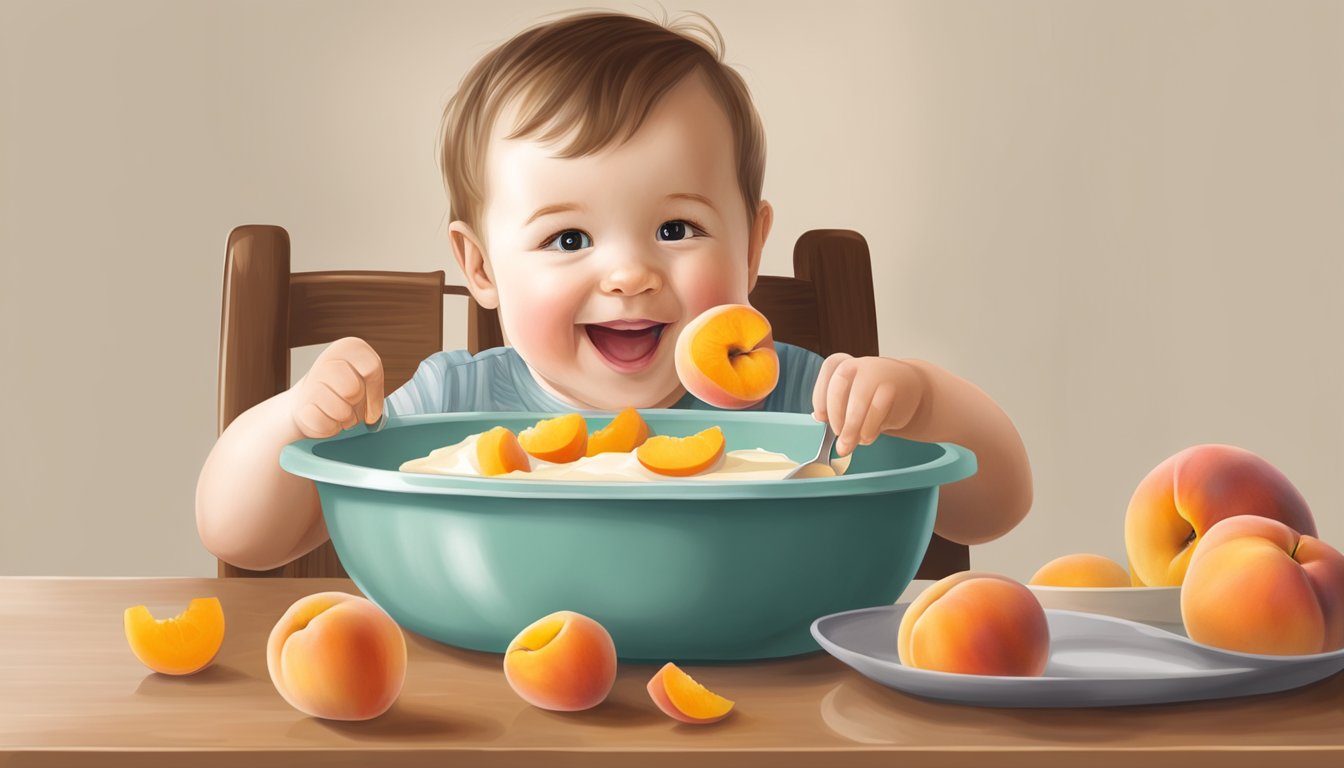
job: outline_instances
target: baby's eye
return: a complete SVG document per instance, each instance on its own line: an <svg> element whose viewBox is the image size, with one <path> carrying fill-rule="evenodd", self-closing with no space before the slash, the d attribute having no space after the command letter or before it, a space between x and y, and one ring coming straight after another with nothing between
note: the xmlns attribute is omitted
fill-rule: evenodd
<svg viewBox="0 0 1344 768"><path fill-rule="evenodd" d="M694 237L698 234L703 235L703 230L691 222L684 220L671 220L660 225L658 232L658 239L664 241L677 241Z"/></svg>
<svg viewBox="0 0 1344 768"><path fill-rule="evenodd" d="M574 252L592 246L591 238L584 232L577 230L566 230L550 237L542 245L542 249L558 250L564 252Z"/></svg>

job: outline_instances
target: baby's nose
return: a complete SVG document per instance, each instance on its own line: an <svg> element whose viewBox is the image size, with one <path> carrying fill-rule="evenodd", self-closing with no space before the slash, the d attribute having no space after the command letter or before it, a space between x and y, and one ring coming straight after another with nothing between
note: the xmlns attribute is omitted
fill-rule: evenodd
<svg viewBox="0 0 1344 768"><path fill-rule="evenodd" d="M647 292L655 292L663 287L663 279L660 273L642 260L637 258L627 258L613 265L607 272L601 283L601 291L608 293L626 295L635 295Z"/></svg>

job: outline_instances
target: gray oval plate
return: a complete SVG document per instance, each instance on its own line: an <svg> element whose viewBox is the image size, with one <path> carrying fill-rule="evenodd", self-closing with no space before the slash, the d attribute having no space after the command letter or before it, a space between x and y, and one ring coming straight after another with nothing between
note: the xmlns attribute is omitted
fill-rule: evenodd
<svg viewBox="0 0 1344 768"><path fill-rule="evenodd" d="M827 652L872 680L902 692L937 700L977 706L1010 707L1073 707L1143 705L1246 696L1286 690L1324 679L1344 668L1344 650L1306 656L1266 656L1225 651L1197 643L1186 637L1159 628L1112 617L1062 610L1046 610L1052 645L1046 669L1042 677L1001 677L959 674L916 669L900 664L896 648L899 625L908 603L843 612L821 617L811 624L812 635Z"/></svg>

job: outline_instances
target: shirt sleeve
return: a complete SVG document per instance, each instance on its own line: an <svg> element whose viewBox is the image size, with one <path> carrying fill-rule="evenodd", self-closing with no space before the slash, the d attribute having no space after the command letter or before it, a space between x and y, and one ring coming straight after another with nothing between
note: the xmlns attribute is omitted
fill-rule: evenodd
<svg viewBox="0 0 1344 768"><path fill-rule="evenodd" d="M456 378L452 374L453 370L472 360L472 356L464 350L438 352L421 362L412 378L385 399L384 407L389 416L448 412L454 409L454 393L450 391Z"/></svg>
<svg viewBox="0 0 1344 768"><path fill-rule="evenodd" d="M763 405L763 410L779 412L812 413L812 395L823 361L821 356L809 350L785 343L777 342L776 349L780 362L780 377L775 389Z"/></svg>

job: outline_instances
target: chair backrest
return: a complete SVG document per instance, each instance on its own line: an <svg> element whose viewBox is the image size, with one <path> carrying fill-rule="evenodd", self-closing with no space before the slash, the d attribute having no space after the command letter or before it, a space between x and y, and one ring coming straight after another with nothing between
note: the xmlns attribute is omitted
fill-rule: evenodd
<svg viewBox="0 0 1344 768"><path fill-rule="evenodd" d="M442 324L444 295L465 296L468 314L467 350L474 353L504 344L496 312L479 306L464 287L444 284L444 272L330 271L291 273L289 233L277 226L249 225L233 229L227 242L224 277L219 370L218 428L221 433L241 412L289 387L291 349L359 335L382 357L388 394L410 379L423 359L443 349ZM866 241L859 233L847 230L814 230L803 233L794 246L794 276L761 275L748 300L770 320L775 339L826 355L841 351L856 356L878 355L877 327L870 258ZM250 571L219 561L219 576L346 577L331 541L288 564L268 571ZM969 548L934 536L916 578L937 578L969 568Z"/></svg>

